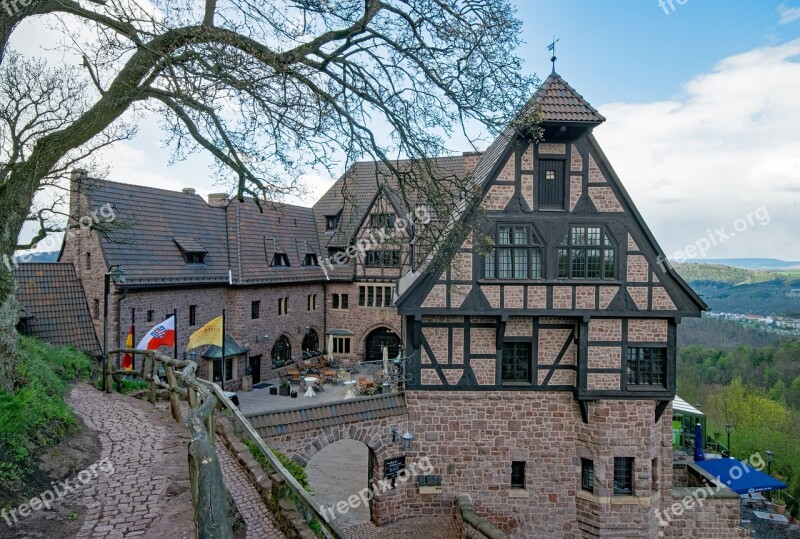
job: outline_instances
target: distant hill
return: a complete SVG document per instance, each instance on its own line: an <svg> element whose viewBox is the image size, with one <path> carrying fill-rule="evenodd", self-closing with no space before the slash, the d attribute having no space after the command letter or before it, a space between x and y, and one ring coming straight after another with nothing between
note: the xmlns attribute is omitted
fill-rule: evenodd
<svg viewBox="0 0 800 539"><path fill-rule="evenodd" d="M785 270L780 272L748 270L719 264L675 264L675 269L692 287L710 307L713 311L744 314L793 316L800 317L800 271Z"/></svg>
<svg viewBox="0 0 800 539"><path fill-rule="evenodd" d="M731 259L692 259L686 260L686 263L697 264L722 265L749 270L771 270L775 271L790 270L796 270L800 271L800 261L786 261L777 259L759 258L735 258Z"/></svg>
<svg viewBox="0 0 800 539"><path fill-rule="evenodd" d="M697 345L724 350L728 350L744 345L754 348L775 347L788 339L786 337L748 326L743 325L733 321L704 317L699 319L693 318L684 318L678 327L678 345L682 347Z"/></svg>
<svg viewBox="0 0 800 539"><path fill-rule="evenodd" d="M18 256L14 256L14 260L19 263L47 263L56 262L59 255L59 251L52 251L54 252L31 253L27 255Z"/></svg>

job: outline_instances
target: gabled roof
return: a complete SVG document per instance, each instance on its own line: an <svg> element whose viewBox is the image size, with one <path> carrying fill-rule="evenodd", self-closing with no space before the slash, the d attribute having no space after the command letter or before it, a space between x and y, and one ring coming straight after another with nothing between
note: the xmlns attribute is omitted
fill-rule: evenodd
<svg viewBox="0 0 800 539"><path fill-rule="evenodd" d="M90 208L100 208L107 204L114 210L115 217L108 230L98 235L107 267L118 263L125 272L125 278L128 286L146 285L227 283L229 266L225 214L225 208L209 206L200 195L95 179L87 179L82 181L81 192L87 197ZM206 252L203 264L187 264L179 245L184 245L191 252Z"/></svg>
<svg viewBox="0 0 800 539"><path fill-rule="evenodd" d="M553 73L543 82L533 98L542 116L542 123L554 122L559 123L580 123L599 124L605 121L605 118L565 81L558 74Z"/></svg>
<svg viewBox="0 0 800 539"><path fill-rule="evenodd" d="M25 321L21 326L23 334L37 338L55 345L72 345L94 357L101 355L101 349L94 328L94 324L86 300L83 287L71 263L30 263L20 265L13 270L13 275L17 282L18 288L16 296L24 311Z"/></svg>
<svg viewBox="0 0 800 539"><path fill-rule="evenodd" d="M400 198L397 179L384 164L372 161L354 163L313 206L313 210L322 256L327 257L329 248L345 248L352 243L357 232L380 189L389 196L390 201L395 208L404 206ZM472 172L472 168L477 160L476 154L434 158L433 163L437 176L445 177L464 178ZM332 279L352 279L354 271L353 265L347 266L336 266L329 272ZM340 216L335 231L326 231L326 216ZM415 163L411 160L397 160L396 165L401 171L408 171ZM415 208L404 208L408 213Z"/></svg>

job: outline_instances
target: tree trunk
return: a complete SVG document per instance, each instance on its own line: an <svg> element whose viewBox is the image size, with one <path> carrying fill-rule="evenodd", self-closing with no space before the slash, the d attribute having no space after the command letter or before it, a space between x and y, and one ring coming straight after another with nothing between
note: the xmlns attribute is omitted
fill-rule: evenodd
<svg viewBox="0 0 800 539"><path fill-rule="evenodd" d="M4 263L0 265L0 391L12 392L17 384L16 367L19 360L18 351L18 335L16 329L19 313L18 303L14 294L15 284L9 268ZM1 251L6 254L6 248Z"/></svg>

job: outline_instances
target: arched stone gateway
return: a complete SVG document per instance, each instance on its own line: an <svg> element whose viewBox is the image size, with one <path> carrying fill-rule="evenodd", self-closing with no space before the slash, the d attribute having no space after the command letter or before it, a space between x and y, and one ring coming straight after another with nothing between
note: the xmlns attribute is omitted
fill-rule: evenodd
<svg viewBox="0 0 800 539"><path fill-rule="evenodd" d="M400 338L395 331L386 327L379 327L370 332L365 340L365 355L367 361L373 361L382 359L383 348L388 346L389 357L393 358L398 356L399 351L401 344Z"/></svg>
<svg viewBox="0 0 800 539"><path fill-rule="evenodd" d="M365 443L355 440L343 439L324 447L311 458L305 468L314 499L324 510L328 517L337 522L342 529L371 521L371 499L352 498L370 486L370 480L373 474L370 465L374 460L371 456L371 450Z"/></svg>

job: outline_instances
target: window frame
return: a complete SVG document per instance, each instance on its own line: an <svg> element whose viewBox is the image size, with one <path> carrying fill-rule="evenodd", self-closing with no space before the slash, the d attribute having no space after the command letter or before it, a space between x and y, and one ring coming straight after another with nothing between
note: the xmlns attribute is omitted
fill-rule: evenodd
<svg viewBox="0 0 800 539"><path fill-rule="evenodd" d="M189 324L187 324L191 327L196 325L196 314L197 306L195 305L190 305L189 308Z"/></svg>
<svg viewBox="0 0 800 539"><path fill-rule="evenodd" d="M533 385L533 343L529 340L506 340L503 344L503 348L500 359L500 369L501 385L506 386L529 386ZM519 350L525 350L527 353L527 376L524 380L517 377L510 379L505 378L506 368L506 358L507 348L513 349L515 356L512 358L513 370L516 372L520 358L515 355Z"/></svg>
<svg viewBox="0 0 800 539"><path fill-rule="evenodd" d="M286 362L292 358L292 347L291 342L286 335L281 334L271 348L270 357L272 362L278 361L282 361Z"/></svg>
<svg viewBox="0 0 800 539"><path fill-rule="evenodd" d="M396 218L396 214L392 213L375 213L370 215L370 228L386 229L395 227Z"/></svg>
<svg viewBox="0 0 800 539"><path fill-rule="evenodd" d="M251 302L251 318L252 320L256 320L260 318L260 305L261 301L259 300L255 300Z"/></svg>
<svg viewBox="0 0 800 539"><path fill-rule="evenodd" d="M586 458L581 458L581 489L588 492L594 492L594 464L593 460Z"/></svg>
<svg viewBox="0 0 800 539"><path fill-rule="evenodd" d="M152 310L147 310L146 313L146 322L150 323L153 322L154 318L154 311Z"/></svg>
<svg viewBox="0 0 800 539"><path fill-rule="evenodd" d="M526 486L526 475L527 461L512 461L511 472L511 480L510 484L512 490L525 490Z"/></svg>
<svg viewBox="0 0 800 539"><path fill-rule="evenodd" d="M521 281L544 280L545 274L546 246L541 236L533 225L529 223L522 224L498 222L495 227L494 234L494 243L489 254L482 256L483 266L482 275L484 279ZM510 276L501 276L502 254L505 250L509 252L510 258ZM517 267L523 263L517 259L519 251L525 251L524 265L526 273L524 277L517 276ZM516 232L523 228L526 232L526 243L516 243ZM502 242L502 229L509 229L509 242ZM534 268L538 269L538 275L534 274Z"/></svg>
<svg viewBox="0 0 800 539"><path fill-rule="evenodd" d="M619 269L619 244L604 224L570 224L566 238L562 240L556 248L557 274L559 279L594 281L618 281ZM590 259L589 253L593 251L598 251L597 268L600 273L596 276L590 275ZM576 253L583 252L583 269L579 272L575 272ZM589 230L598 229L598 244L591 243ZM575 243L576 230L582 230L583 243ZM606 274L610 263L611 275ZM609 252L611 256L609 261Z"/></svg>
<svg viewBox="0 0 800 539"><path fill-rule="evenodd" d="M319 262L318 257L315 253L306 253L303 260L302 265L304 267L308 267L319 266Z"/></svg>
<svg viewBox="0 0 800 539"><path fill-rule="evenodd" d="M338 223L338 219L336 215L325 215L325 228L326 232L334 231Z"/></svg>
<svg viewBox="0 0 800 539"><path fill-rule="evenodd" d="M280 297L282 298L277 298L279 299L278 308L278 316L282 316L288 314L288 297Z"/></svg>
<svg viewBox="0 0 800 539"><path fill-rule="evenodd" d="M394 287L383 285L359 285L359 307L372 308L388 308L392 306Z"/></svg>
<svg viewBox="0 0 800 539"><path fill-rule="evenodd" d="M332 354L350 354L352 349L352 337L348 336L333 336L332 343L333 341L333 347Z"/></svg>
<svg viewBox="0 0 800 539"><path fill-rule="evenodd" d="M290 268L291 266L287 253L283 253L275 252L272 259L270 263L270 267L279 268Z"/></svg>
<svg viewBox="0 0 800 539"><path fill-rule="evenodd" d="M386 268L395 269L401 267L401 253L399 249L395 250L371 250L365 252L364 265L367 268Z"/></svg>
<svg viewBox="0 0 800 539"><path fill-rule="evenodd" d="M668 384L667 373L669 350L666 342L662 345L657 346L651 345L630 345L626 346L625 355L625 377L626 387L634 388L653 389L651 388L667 389ZM631 373L631 362L636 361L636 369ZM632 352L640 352L636 358L632 358ZM657 374L660 374L660 381L654 381ZM656 357L655 352L660 352L661 357ZM642 369L643 364L650 368ZM634 380L631 380L632 373ZM657 364L659 368L654 368Z"/></svg>
<svg viewBox="0 0 800 539"><path fill-rule="evenodd" d="M613 494L616 496L630 496L634 495L634 486L633 482L635 461L634 457L618 457L614 456L613 481Z"/></svg>

